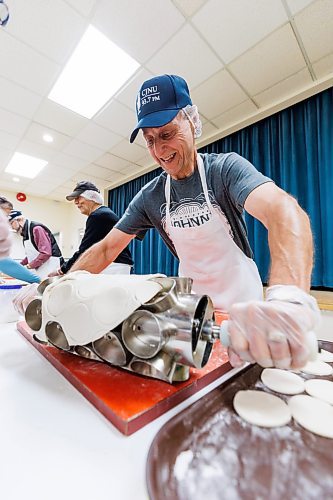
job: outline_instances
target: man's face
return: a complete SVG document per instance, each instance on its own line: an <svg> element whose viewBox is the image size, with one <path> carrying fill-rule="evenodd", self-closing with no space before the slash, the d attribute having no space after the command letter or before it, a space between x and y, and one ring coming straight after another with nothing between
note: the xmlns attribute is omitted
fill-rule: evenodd
<svg viewBox="0 0 333 500"><path fill-rule="evenodd" d="M82 196L79 196L74 199L74 202L77 207L83 215L89 216L92 211L92 207L93 208L95 204L93 201L89 200L88 200Z"/></svg>
<svg viewBox="0 0 333 500"><path fill-rule="evenodd" d="M196 159L194 141L194 135L189 121L180 112L172 121L161 127L147 128L143 128L143 135L150 153L154 160L174 179L181 179L190 175L193 171L196 163Z"/></svg>
<svg viewBox="0 0 333 500"><path fill-rule="evenodd" d="M23 227L17 219L13 219L15 220L10 221L10 224L13 230L19 234L23 233L22 232L22 227Z"/></svg>

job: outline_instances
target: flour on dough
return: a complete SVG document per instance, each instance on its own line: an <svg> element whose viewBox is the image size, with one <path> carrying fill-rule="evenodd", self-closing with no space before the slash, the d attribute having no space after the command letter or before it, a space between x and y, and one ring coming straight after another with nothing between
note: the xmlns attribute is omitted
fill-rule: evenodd
<svg viewBox="0 0 333 500"><path fill-rule="evenodd" d="M333 367L328 364L322 361L318 360L314 361L309 361L305 366L301 368L301 371L308 374L320 376L324 376L331 375L333 372Z"/></svg>
<svg viewBox="0 0 333 500"><path fill-rule="evenodd" d="M291 413L294 419L304 428L320 436L333 439L333 406L319 399L306 395L298 395L290 397L288 403Z"/></svg>
<svg viewBox="0 0 333 500"><path fill-rule="evenodd" d="M328 380L322 379L310 379L305 382L305 390L309 395L319 399L325 401L333 406L333 382ZM333 421L332 424L333 426Z"/></svg>
<svg viewBox="0 0 333 500"><path fill-rule="evenodd" d="M273 427L282 426L288 423L291 418L291 413L286 403L278 397L261 391L249 390L242 390L237 392L233 400L233 406L238 415L248 422L252 424L264 427Z"/></svg>
<svg viewBox="0 0 333 500"><path fill-rule="evenodd" d="M324 362L333 362L333 353L323 349L321 349L321 350L318 354L318 359Z"/></svg>
<svg viewBox="0 0 333 500"><path fill-rule="evenodd" d="M274 391L284 394L292 395L297 394L304 392L304 380L299 376L289 371L280 369L271 368L267 368L263 370L261 375L261 379L265 386Z"/></svg>

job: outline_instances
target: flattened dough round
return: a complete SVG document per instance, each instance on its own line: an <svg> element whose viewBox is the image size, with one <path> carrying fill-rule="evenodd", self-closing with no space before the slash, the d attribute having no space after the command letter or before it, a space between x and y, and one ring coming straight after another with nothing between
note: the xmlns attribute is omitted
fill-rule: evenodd
<svg viewBox="0 0 333 500"><path fill-rule="evenodd" d="M333 439L333 406L332 406L325 402L307 395L297 395L291 397L288 402L291 413L294 419L304 428L320 436Z"/></svg>
<svg viewBox="0 0 333 500"><path fill-rule="evenodd" d="M309 395L319 399L325 401L333 406L333 382L323 379L310 379L305 382L305 390ZM333 421L332 424L333 427Z"/></svg>
<svg viewBox="0 0 333 500"><path fill-rule="evenodd" d="M278 397L261 391L249 390L242 390L237 392L233 400L233 406L238 415L249 423L263 427L275 427L287 424L291 418L291 413L286 403Z"/></svg>
<svg viewBox="0 0 333 500"><path fill-rule="evenodd" d="M321 350L318 354L318 359L324 362L333 362L333 353L329 351L322 349Z"/></svg>
<svg viewBox="0 0 333 500"><path fill-rule="evenodd" d="M331 375L333 372L333 367L328 364L322 361L318 360L314 361L309 361L305 366L301 368L301 371L308 374L320 376L324 376Z"/></svg>
<svg viewBox="0 0 333 500"><path fill-rule="evenodd" d="M299 376L289 371L275 368L267 368L262 371L261 378L262 382L270 389L277 392L284 394L292 395L297 394L304 392L304 380Z"/></svg>

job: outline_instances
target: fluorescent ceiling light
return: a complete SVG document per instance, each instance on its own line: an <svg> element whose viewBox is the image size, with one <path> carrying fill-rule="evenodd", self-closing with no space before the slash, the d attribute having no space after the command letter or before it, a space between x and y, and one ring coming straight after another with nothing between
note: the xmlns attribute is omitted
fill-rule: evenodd
<svg viewBox="0 0 333 500"><path fill-rule="evenodd" d="M90 25L85 33L48 96L53 101L87 118L91 118L116 92L130 77L138 68L139 64L98 30Z"/></svg>
<svg viewBox="0 0 333 500"><path fill-rule="evenodd" d="M15 182L20 182L20 179L18 177L14 177L11 179Z"/></svg>
<svg viewBox="0 0 333 500"><path fill-rule="evenodd" d="M6 168L5 172L22 176L22 177L33 178L46 166L48 162L42 159L37 158L24 154L16 152L11 159Z"/></svg>

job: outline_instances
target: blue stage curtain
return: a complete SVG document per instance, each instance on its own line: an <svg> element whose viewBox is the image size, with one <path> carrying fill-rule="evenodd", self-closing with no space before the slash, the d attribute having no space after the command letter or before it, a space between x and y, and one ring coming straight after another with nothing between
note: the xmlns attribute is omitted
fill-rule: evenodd
<svg viewBox="0 0 333 500"><path fill-rule="evenodd" d="M294 196L310 217L314 237L315 251L315 263L312 279L312 286L333 288L333 240L332 236L333 206L332 202L333 192L333 88L327 90L231 135L200 149L199 152L212 152L217 153L234 151L251 161L257 169L274 180L276 184ZM142 243L134 242L132 250L135 261L135 273L163 272L169 275L176 275L177 261L170 253L155 230L151 230ZM247 214L245 215L250 242L263 282L268 282L269 266L269 254L266 229L257 221ZM144 184L160 173L158 169L109 192L109 206L121 216L129 202Z"/></svg>

